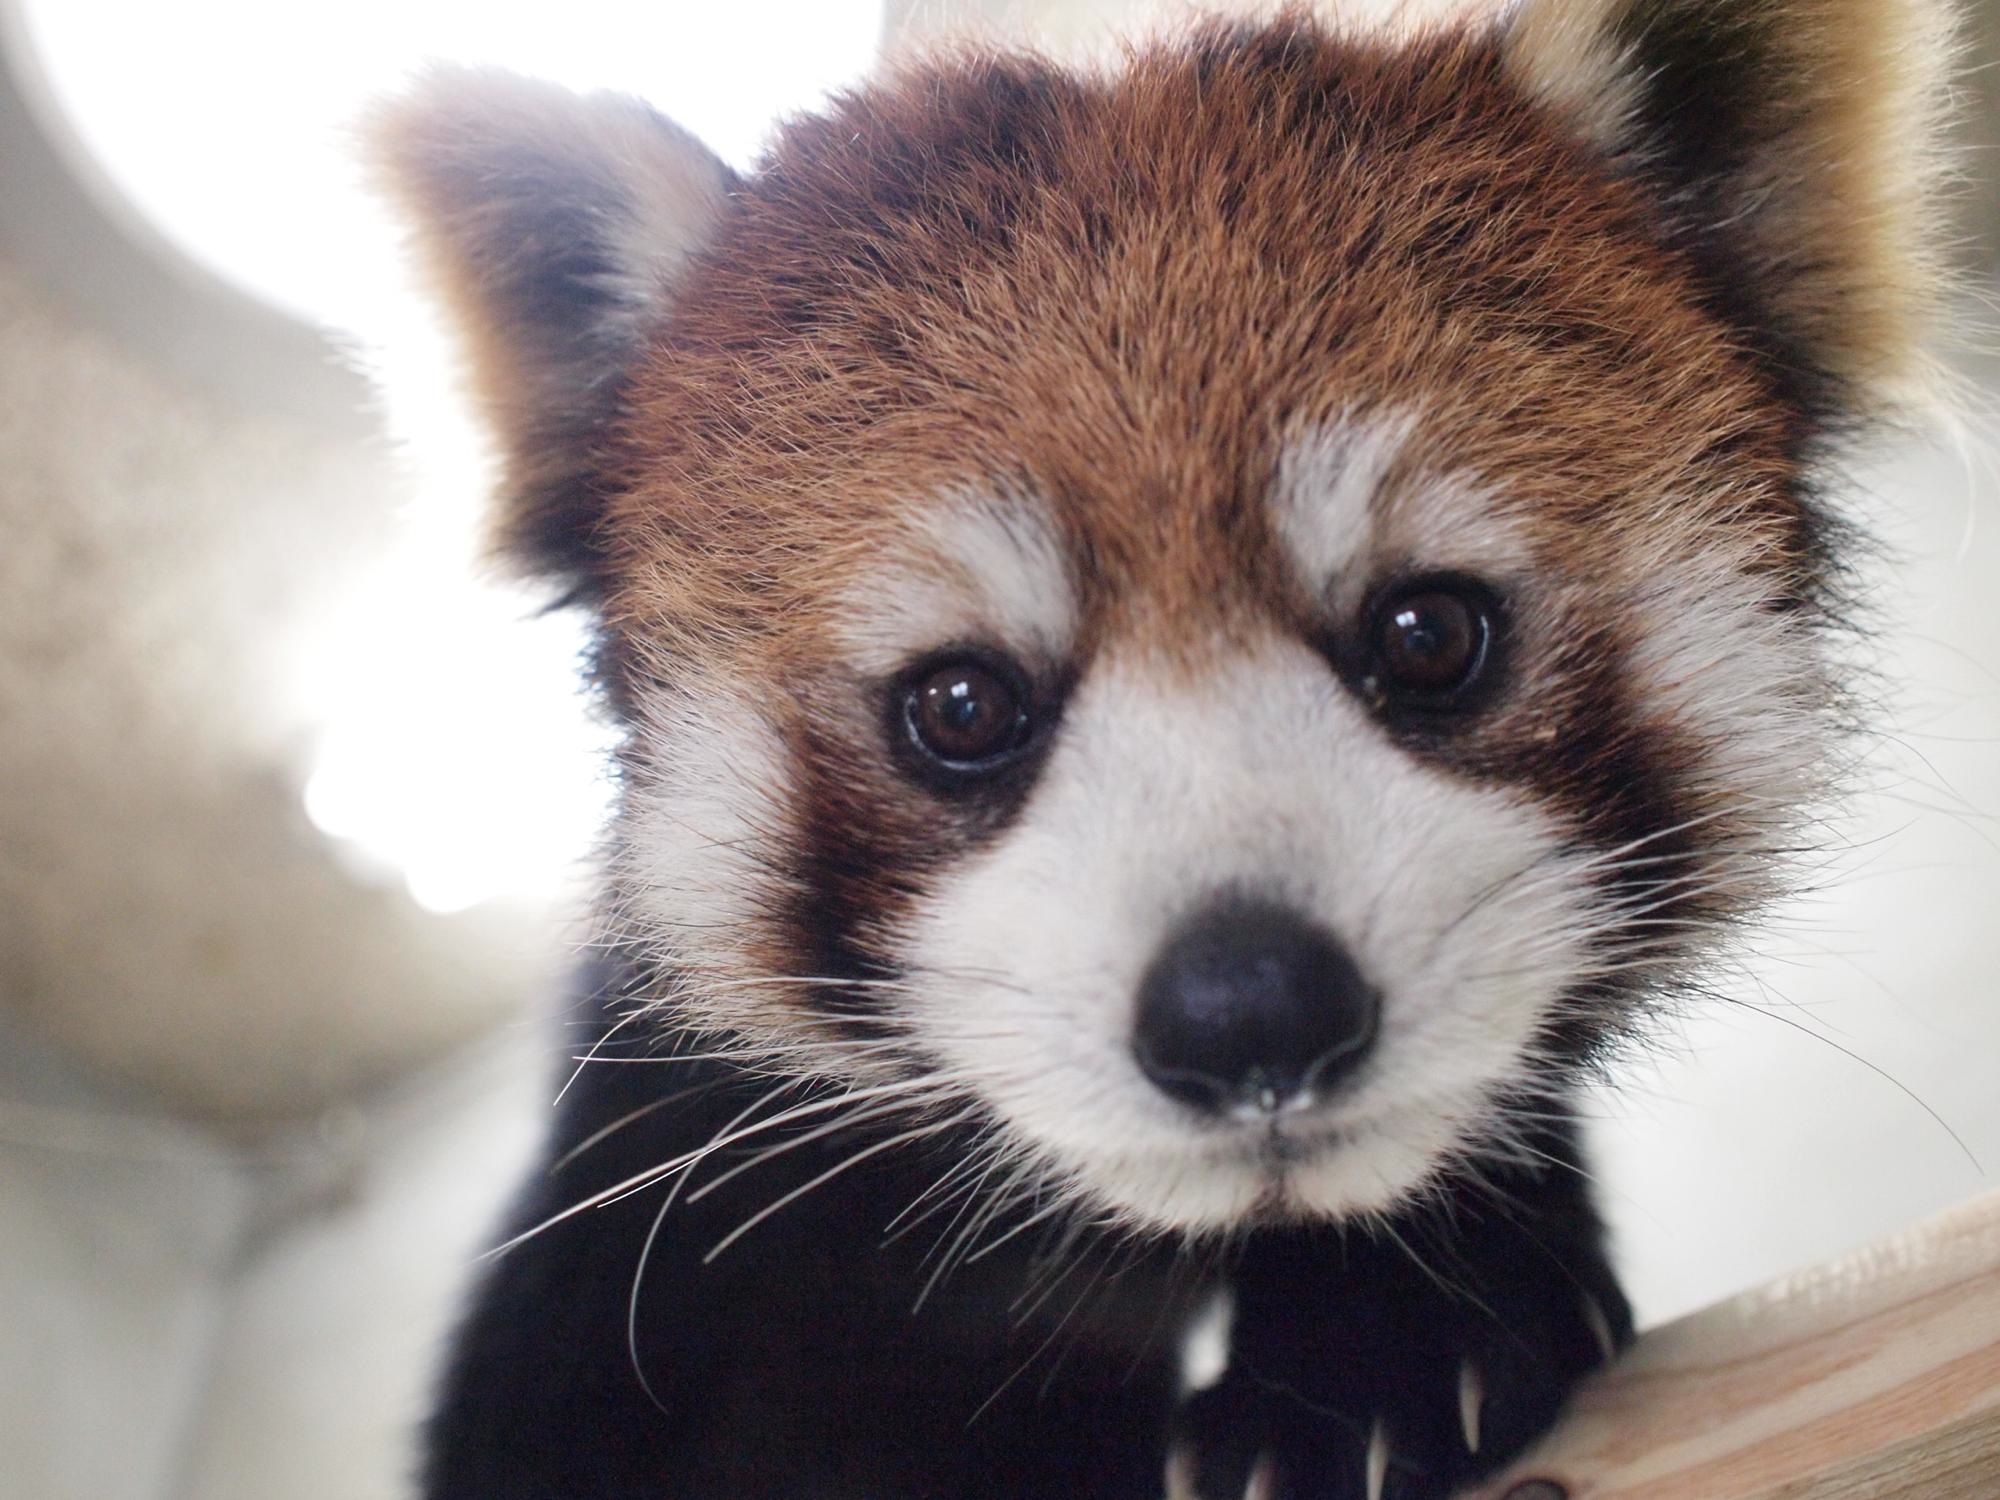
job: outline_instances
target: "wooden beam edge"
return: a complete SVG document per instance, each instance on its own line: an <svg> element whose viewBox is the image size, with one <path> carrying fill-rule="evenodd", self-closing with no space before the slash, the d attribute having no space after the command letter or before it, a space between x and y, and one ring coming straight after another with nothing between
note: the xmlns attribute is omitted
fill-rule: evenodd
<svg viewBox="0 0 2000 1500"><path fill-rule="evenodd" d="M1471 1493L1466 1500L1939 1500L2000 1500L2000 1195L1992 1193L1875 1246L1652 1330L1620 1362L1580 1389L1558 1430L1503 1476Z"/></svg>

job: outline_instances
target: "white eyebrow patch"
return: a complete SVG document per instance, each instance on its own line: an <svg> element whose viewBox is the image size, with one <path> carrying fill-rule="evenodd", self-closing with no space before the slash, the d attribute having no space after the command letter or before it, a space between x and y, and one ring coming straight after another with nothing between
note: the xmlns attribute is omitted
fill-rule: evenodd
<svg viewBox="0 0 2000 1500"><path fill-rule="evenodd" d="M1314 594L1324 593L1366 553L1375 528L1375 502L1417 423L1408 411L1390 411L1334 421L1289 438L1279 458L1270 500L1276 534L1292 557L1302 579Z"/></svg>
<svg viewBox="0 0 2000 1500"><path fill-rule="evenodd" d="M930 507L844 590L837 602L837 634L860 669L873 672L895 671L918 653L957 641L989 641L1023 655L1053 662L1069 655L1077 630L1076 592L1064 544L1043 503L1021 491L954 491Z"/></svg>
<svg viewBox="0 0 2000 1500"><path fill-rule="evenodd" d="M1476 474L1408 464L1405 459L1420 420L1414 411L1393 409L1339 420L1293 435L1281 452L1269 498L1274 529L1309 593L1318 598L1355 591L1369 584L1370 563L1467 572L1495 581L1530 575L1533 557L1519 526Z"/></svg>

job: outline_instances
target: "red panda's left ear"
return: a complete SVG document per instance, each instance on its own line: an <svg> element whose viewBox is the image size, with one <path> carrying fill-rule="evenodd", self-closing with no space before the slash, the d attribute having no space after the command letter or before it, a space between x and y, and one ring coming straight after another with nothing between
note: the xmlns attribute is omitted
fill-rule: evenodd
<svg viewBox="0 0 2000 1500"><path fill-rule="evenodd" d="M1687 255L1719 310L1766 363L1782 391L1814 419L1836 422L1896 409L1923 391L1927 369L1921 346L1943 288L1939 192L1953 18L1948 0L1522 0L1505 26L1508 64L1525 89L1563 113L1590 144L1649 187L1665 239Z"/></svg>
<svg viewBox="0 0 2000 1500"><path fill-rule="evenodd" d="M596 525L595 454L630 368L669 304L684 268L715 231L737 179L702 143L634 98L607 93L586 96L497 70L440 67L370 121L368 142L379 182L410 228L417 259L466 344L472 393L498 440L504 470L496 536L500 549L514 565L588 592Z"/></svg>

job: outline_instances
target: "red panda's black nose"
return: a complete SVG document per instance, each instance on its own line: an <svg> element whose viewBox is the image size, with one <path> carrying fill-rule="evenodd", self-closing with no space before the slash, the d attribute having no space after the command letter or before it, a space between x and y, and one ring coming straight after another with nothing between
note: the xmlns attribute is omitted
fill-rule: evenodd
<svg viewBox="0 0 2000 1500"><path fill-rule="evenodd" d="M1165 1093L1191 1107L1218 1113L1247 1108L1269 1113L1323 1096L1359 1063L1375 1037L1379 1008L1377 998L1347 954L1329 934L1290 911L1272 904L1232 901L1199 914L1165 945L1140 984L1133 1050L1142 1070Z"/></svg>

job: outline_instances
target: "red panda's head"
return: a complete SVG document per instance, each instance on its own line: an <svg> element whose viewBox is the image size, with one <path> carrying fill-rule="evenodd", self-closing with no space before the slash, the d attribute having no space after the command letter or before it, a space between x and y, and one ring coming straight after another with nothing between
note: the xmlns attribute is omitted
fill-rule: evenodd
<svg viewBox="0 0 2000 1500"><path fill-rule="evenodd" d="M656 964L664 1023L723 1030L776 1067L907 1088L912 1107L974 1110L1024 1178L1144 1224L1211 1229L1256 1215L1365 1213L1415 1190L1444 1163L1513 1148L1513 1129L1769 894L1778 852L1824 777L1829 690L1817 646L1840 563L1814 485L1832 443L1910 384L1931 286L1923 196L1942 19L1925 0L1527 0L1498 19L1383 40L1297 16L1166 41L1095 72L1022 56L964 55L910 67L790 127L755 174L739 178L645 106L479 73L439 73L381 123L380 146L429 266L469 335L473 378L508 460L504 545L600 612L606 685L630 725L606 921Z"/></svg>

